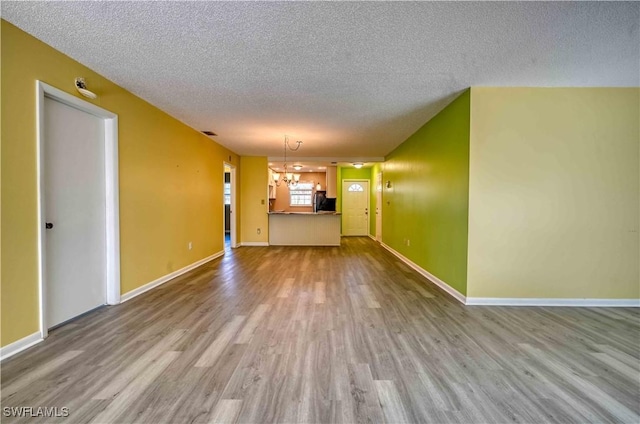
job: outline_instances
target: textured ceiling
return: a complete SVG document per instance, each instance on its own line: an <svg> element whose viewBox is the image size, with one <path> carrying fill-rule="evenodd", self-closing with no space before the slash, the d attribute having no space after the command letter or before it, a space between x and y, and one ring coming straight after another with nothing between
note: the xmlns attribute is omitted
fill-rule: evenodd
<svg viewBox="0 0 640 424"><path fill-rule="evenodd" d="M640 86L640 3L527 3L271 2L2 2L2 17L84 64L196 129L216 131L215 140L242 155L282 156L283 134L305 142L294 157L363 160L384 156L402 142L459 93L470 86Z"/></svg>

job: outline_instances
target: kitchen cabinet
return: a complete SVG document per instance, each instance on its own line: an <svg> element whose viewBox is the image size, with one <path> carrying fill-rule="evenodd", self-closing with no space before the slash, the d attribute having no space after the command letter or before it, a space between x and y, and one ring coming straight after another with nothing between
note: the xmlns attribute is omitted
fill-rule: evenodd
<svg viewBox="0 0 640 424"><path fill-rule="evenodd" d="M326 172L326 198L337 198L337 166L328 166Z"/></svg>
<svg viewBox="0 0 640 424"><path fill-rule="evenodd" d="M276 199L277 188L276 183L273 177L274 172L270 169L269 168L268 187L268 198L271 199Z"/></svg>

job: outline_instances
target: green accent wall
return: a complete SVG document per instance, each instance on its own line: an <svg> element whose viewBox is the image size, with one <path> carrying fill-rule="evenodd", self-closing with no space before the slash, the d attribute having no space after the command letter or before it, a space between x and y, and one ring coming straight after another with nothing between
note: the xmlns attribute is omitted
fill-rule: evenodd
<svg viewBox="0 0 640 424"><path fill-rule="evenodd" d="M469 195L470 99L470 91L467 90L387 156L384 166L384 181L391 181L391 188L383 188L383 242L464 295L467 290L467 263Z"/></svg>

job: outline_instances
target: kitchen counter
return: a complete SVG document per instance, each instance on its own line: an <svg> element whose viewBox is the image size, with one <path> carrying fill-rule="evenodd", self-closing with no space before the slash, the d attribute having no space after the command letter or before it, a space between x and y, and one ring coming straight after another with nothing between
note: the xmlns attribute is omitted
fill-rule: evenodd
<svg viewBox="0 0 640 424"><path fill-rule="evenodd" d="M310 212L300 212L280 211L270 211L269 214L272 215L341 215L341 212L330 211Z"/></svg>
<svg viewBox="0 0 640 424"><path fill-rule="evenodd" d="M340 227L341 213L324 211L315 213L313 212L279 212L273 211L269 213L269 245L276 245L305 246L340 246Z"/></svg>

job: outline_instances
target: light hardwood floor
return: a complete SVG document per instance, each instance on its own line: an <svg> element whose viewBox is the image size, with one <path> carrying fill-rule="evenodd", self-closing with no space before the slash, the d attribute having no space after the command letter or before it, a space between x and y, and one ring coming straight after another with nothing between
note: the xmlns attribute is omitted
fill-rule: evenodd
<svg viewBox="0 0 640 424"><path fill-rule="evenodd" d="M471 423L608 422L639 423L640 407L640 314L638 309L509 307L466 307L449 297L367 238L344 238L341 247L309 248L271 247L244 247L121 305L103 308L51 332L47 341L1 363L2 406L69 407L69 418L21 419L2 417L2 422L165 423L235 422L344 423L460 422Z"/></svg>

